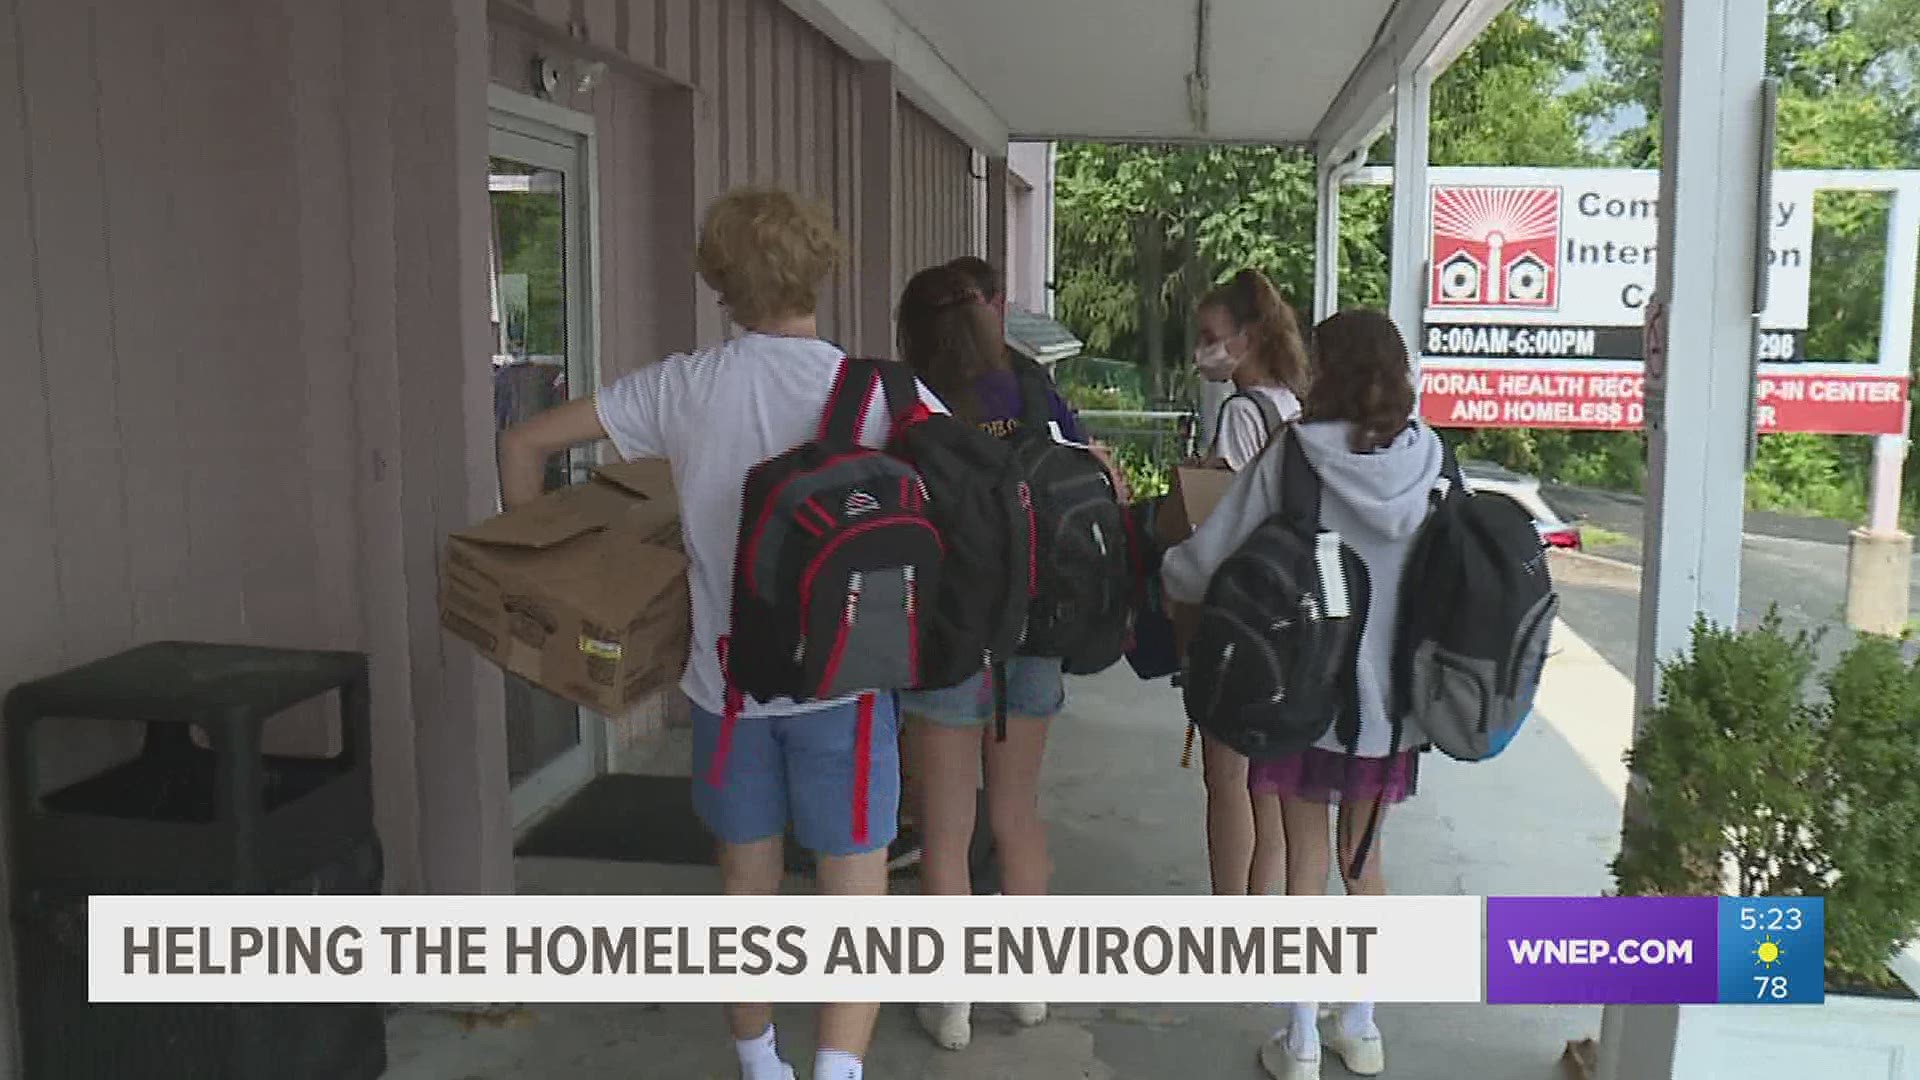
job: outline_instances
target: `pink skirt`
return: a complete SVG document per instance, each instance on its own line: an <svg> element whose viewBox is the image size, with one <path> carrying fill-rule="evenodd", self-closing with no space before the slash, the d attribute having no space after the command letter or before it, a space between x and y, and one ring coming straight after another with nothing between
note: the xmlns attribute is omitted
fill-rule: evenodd
<svg viewBox="0 0 1920 1080"><path fill-rule="evenodd" d="M1419 750L1404 750L1389 758L1359 757L1312 747L1277 759L1252 761L1249 770L1249 790L1258 795L1277 795L1284 799L1335 804L1347 799L1370 802L1377 798L1387 805L1399 804L1417 793Z"/></svg>

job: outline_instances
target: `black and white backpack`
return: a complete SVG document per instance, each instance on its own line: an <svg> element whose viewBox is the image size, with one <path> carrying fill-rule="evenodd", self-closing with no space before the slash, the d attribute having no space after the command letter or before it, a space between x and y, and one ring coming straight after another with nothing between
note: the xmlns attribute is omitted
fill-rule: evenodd
<svg viewBox="0 0 1920 1080"><path fill-rule="evenodd" d="M730 633L721 643L730 717L738 713L741 693L763 702L780 698L802 701L837 698L854 692L909 689L919 685L926 656L921 611L925 598L939 594L943 554L941 538L928 513L927 492L914 468L894 456L859 445L859 429L881 373L878 361L843 359L815 439L755 466L746 476L736 559Z"/></svg>
<svg viewBox="0 0 1920 1080"><path fill-rule="evenodd" d="M1022 405L1021 423L1009 446L1030 493L1033 513L1032 592L1021 655L1061 659L1066 673L1080 675L1098 674L1119 661L1129 640L1134 589L1123 509L1106 466L1086 448L1056 442L1051 436L1047 390L1050 380L1033 360L1016 356L1014 360Z"/></svg>
<svg viewBox="0 0 1920 1080"><path fill-rule="evenodd" d="M1370 579L1363 560L1338 534L1320 527L1322 483L1296 437L1288 431L1266 452L1282 454L1281 510L1257 528L1217 569L1208 585L1182 675L1182 694L1188 718L1208 735L1250 759L1275 758L1308 748L1356 709L1357 650L1370 598Z"/></svg>
<svg viewBox="0 0 1920 1080"><path fill-rule="evenodd" d="M1472 762L1490 759L1504 750L1528 718L1548 652L1550 631L1559 607L1542 543L1533 520L1510 498L1473 498L1450 448L1444 450L1444 465L1430 516L1416 536L1405 566L1392 666L1393 715L1416 723L1435 747L1458 760Z"/></svg>

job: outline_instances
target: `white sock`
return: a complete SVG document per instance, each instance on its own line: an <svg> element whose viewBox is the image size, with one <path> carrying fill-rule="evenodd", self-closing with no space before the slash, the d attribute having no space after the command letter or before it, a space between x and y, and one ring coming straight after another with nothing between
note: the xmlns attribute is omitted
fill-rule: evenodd
<svg viewBox="0 0 1920 1080"><path fill-rule="evenodd" d="M817 1052L813 1074L814 1080L863 1080L863 1065L861 1059L850 1052L823 1048Z"/></svg>
<svg viewBox="0 0 1920 1080"><path fill-rule="evenodd" d="M765 1031L757 1037L734 1041L743 1080L785 1080L785 1066L778 1054L774 1025L769 1024Z"/></svg>
<svg viewBox="0 0 1920 1080"><path fill-rule="evenodd" d="M1302 1060L1317 1059L1320 1053L1320 1042L1317 1027L1317 1005L1313 1003L1294 1003L1289 1007L1291 1017L1286 1037L1287 1049L1297 1058Z"/></svg>
<svg viewBox="0 0 1920 1080"><path fill-rule="evenodd" d="M1348 1004L1340 1012L1341 1033L1348 1038L1357 1039L1371 1038L1378 1034L1374 1014L1374 1002L1357 1002Z"/></svg>

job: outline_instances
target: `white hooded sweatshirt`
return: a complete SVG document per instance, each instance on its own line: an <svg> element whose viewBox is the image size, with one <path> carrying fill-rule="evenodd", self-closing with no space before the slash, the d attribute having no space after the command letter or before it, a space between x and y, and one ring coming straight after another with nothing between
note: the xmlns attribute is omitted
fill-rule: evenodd
<svg viewBox="0 0 1920 1080"><path fill-rule="evenodd" d="M1291 428L1323 483L1321 527L1338 532L1365 563L1371 582L1369 611L1360 642L1358 668L1360 726L1357 753L1365 757L1385 757L1393 742L1388 709L1393 629L1397 622L1402 571L1414 536L1429 514L1429 498L1443 466L1439 438L1425 425L1410 425L1385 448L1368 453L1351 450L1352 425L1342 420L1299 423ZM1281 510L1283 455L1272 447L1238 474L1216 508L1190 539L1166 552L1162 573L1166 596L1181 603L1200 604L1215 570L1262 524ZM1410 724L1403 729L1399 745L1402 750L1423 746L1426 737ZM1330 730L1315 746L1334 752L1347 751L1336 733Z"/></svg>

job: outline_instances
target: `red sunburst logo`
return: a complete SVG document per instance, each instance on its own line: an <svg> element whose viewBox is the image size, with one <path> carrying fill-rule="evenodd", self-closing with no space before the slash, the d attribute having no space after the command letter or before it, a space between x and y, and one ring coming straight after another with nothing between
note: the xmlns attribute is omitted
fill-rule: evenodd
<svg viewBox="0 0 1920 1080"><path fill-rule="evenodd" d="M1561 189L1555 187L1437 186L1432 189L1432 269L1429 304L1434 307L1508 307L1555 308L1558 296L1558 254L1561 229Z"/></svg>

